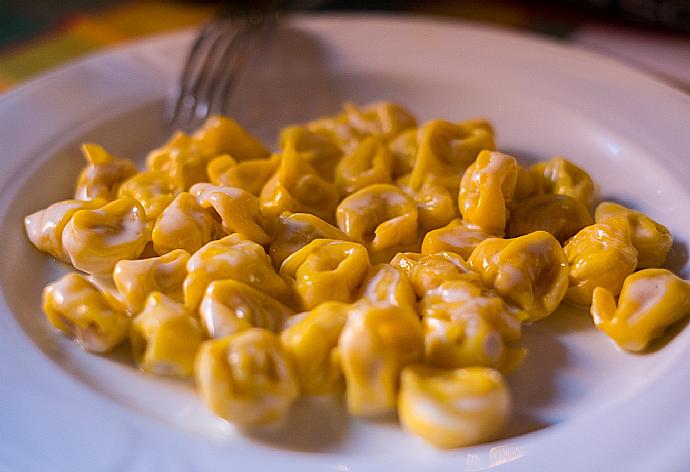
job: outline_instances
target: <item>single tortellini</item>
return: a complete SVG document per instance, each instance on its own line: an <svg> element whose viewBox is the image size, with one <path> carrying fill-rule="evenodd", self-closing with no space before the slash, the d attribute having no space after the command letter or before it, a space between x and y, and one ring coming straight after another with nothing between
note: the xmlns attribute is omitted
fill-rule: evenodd
<svg viewBox="0 0 690 472"><path fill-rule="evenodd" d="M164 254L177 249L183 249L189 253L193 253L209 242L224 234L220 225L209 212L203 209L194 196L186 192L181 192L173 201L158 217L153 227L152 234L153 249L159 254Z"/></svg>
<svg viewBox="0 0 690 472"><path fill-rule="evenodd" d="M624 218L617 218L604 223L599 223L586 227L580 231L567 242L564 249L570 267L569 280L569 287L565 299L580 305L589 305L592 300L593 291L598 286L606 289L615 295L619 294L625 278L634 271L637 264L637 251L631 242L629 225Z"/></svg>
<svg viewBox="0 0 690 472"><path fill-rule="evenodd" d="M80 210L91 210L100 208L107 204L107 200L100 198L95 198L87 201L81 200L65 200L51 205L47 208L28 215L24 220L25 228L28 237L37 249L49 253L58 260L69 263L70 260L63 247L63 230L74 214Z"/></svg>
<svg viewBox="0 0 690 472"><path fill-rule="evenodd" d="M195 197L202 208L213 209L217 214L221 222L223 230L228 234L237 232L243 234L256 243L263 245L270 243L270 238L263 229L264 223L259 199L250 193L237 188L218 186L206 183L199 183L191 187L189 192Z"/></svg>
<svg viewBox="0 0 690 472"><path fill-rule="evenodd" d="M133 314L139 313L144 307L149 294L153 292L159 292L169 297L176 302L183 302L182 284L186 276L186 265L190 257L188 252L180 248L158 257L136 260L120 260L115 266L113 273L113 280L129 312Z"/></svg>
<svg viewBox="0 0 690 472"><path fill-rule="evenodd" d="M423 239L421 250L422 254L433 254L444 251L456 253L467 260L476 246L483 241L487 239L495 236L474 227L469 227L463 223L461 219L454 219L444 227L428 232Z"/></svg>
<svg viewBox="0 0 690 472"><path fill-rule="evenodd" d="M370 136L361 141L353 151L342 158L335 169L335 182L342 195L348 195L370 185L387 183L391 182L392 156L380 136Z"/></svg>
<svg viewBox="0 0 690 472"><path fill-rule="evenodd" d="M47 319L51 325L66 335L77 340L82 348L88 351L99 353L108 352L118 345L127 337L130 325L130 320L123 307L119 306L115 300L109 297L94 284L81 274L72 273L64 276L44 289L42 307Z"/></svg>
<svg viewBox="0 0 690 472"><path fill-rule="evenodd" d="M230 279L228 280L218 280L211 283L206 290L199 308L199 313L203 327L208 336L214 338L221 338L253 327L264 328L278 333L284 327L286 320L295 313L282 303L259 290L245 283Z"/></svg>
<svg viewBox="0 0 690 472"><path fill-rule="evenodd" d="M419 361L423 358L424 342L421 324L415 311L407 306L361 304L351 310L338 342L338 349L342 369L347 385L347 402L350 413L357 416L380 416L394 411L396 407L400 372L406 365Z"/></svg>
<svg viewBox="0 0 690 472"><path fill-rule="evenodd" d="M88 164L80 173L77 182L75 194L75 200L91 200L95 198L103 198L107 200L112 200L116 198L119 186L126 180L137 172L136 166L132 160L114 157L101 146L96 144L83 144L81 150Z"/></svg>
<svg viewBox="0 0 690 472"><path fill-rule="evenodd" d="M427 362L440 367L453 368L479 365L497 368L504 371L511 370L521 361L525 354L525 350L508 344L520 338L521 330L521 319L525 317L524 312L506 303L493 291L487 289L483 284L468 279L453 279L442 283L439 287L426 293L420 304L420 311L423 316L423 325L425 333L425 354Z"/></svg>
<svg viewBox="0 0 690 472"><path fill-rule="evenodd" d="M471 267L480 274L484 282L490 287L495 289L503 298L524 310L529 321L536 321L549 315L557 308L568 290L568 260L559 242L550 234L544 231L536 231L527 235L511 239L503 239L493 238L485 240L476 247L469 260Z"/></svg>
<svg viewBox="0 0 690 472"><path fill-rule="evenodd" d="M482 150L495 150L494 134L490 124L483 120L470 120L457 124L442 120L434 120L425 124L420 130L418 139L419 147L414 166L411 172L409 185L414 190L421 188L426 181L430 179L456 193L462 175Z"/></svg>
<svg viewBox="0 0 690 472"><path fill-rule="evenodd" d="M315 239L334 239L346 241L350 241L349 237L339 229L314 215L307 213L291 213L285 212L275 219L270 228L272 239L269 250L269 254L275 266L279 268L285 259Z"/></svg>
<svg viewBox="0 0 690 472"><path fill-rule="evenodd" d="M578 201L587 209L591 208L596 197L596 187L588 173L571 162L561 157L554 157L553 159L533 165L530 170L536 179L540 188L543 192L569 196Z"/></svg>
<svg viewBox="0 0 690 472"><path fill-rule="evenodd" d="M119 187L118 194L119 199L128 197L133 198L140 202L146 212L147 219L154 221L182 190L178 182L167 173L162 171L145 171L132 176Z"/></svg>
<svg viewBox="0 0 690 472"><path fill-rule="evenodd" d="M444 281L459 278L477 281L481 279L460 256L454 253L442 252L427 255L415 253L399 253L392 259L390 264L401 269L409 279L418 297L422 297L429 291L435 289Z"/></svg>
<svg viewBox="0 0 690 472"><path fill-rule="evenodd" d="M215 156L203 153L197 141L185 133L178 131L162 146L151 151L146 157L146 166L149 171L161 172L165 174L177 184L183 191L195 184L206 180L206 167L210 159Z"/></svg>
<svg viewBox="0 0 690 472"><path fill-rule="evenodd" d="M681 279L666 269L644 269L626 277L617 304L613 293L602 287L594 288L592 304L590 310L597 327L605 333L624 349L632 351L639 351L644 349L650 341L662 335L666 328L680 319L690 311L690 282Z"/></svg>
<svg viewBox="0 0 690 472"><path fill-rule="evenodd" d="M194 253L187 263L187 270L188 274L183 285L185 305L194 311L199 305L206 290L210 283L216 280L231 279L246 283L281 301L289 300L287 284L272 268L270 259L261 246L238 233L236 233L218 240L210 242Z"/></svg>
<svg viewBox="0 0 690 472"><path fill-rule="evenodd" d="M342 302L329 301L321 304L309 311L296 315L287 328L280 333L281 344L292 360L302 393L308 395L319 395L337 393L342 391L344 387L343 377L337 352L338 339L347 319L350 305Z"/></svg>
<svg viewBox="0 0 690 472"><path fill-rule="evenodd" d="M210 157L226 154L230 155L239 162L268 157L270 153L260 140L252 135L231 118L226 116L215 115L208 118L202 127L195 132L192 137L198 147L201 154Z"/></svg>
<svg viewBox="0 0 690 472"><path fill-rule="evenodd" d="M217 415L242 428L251 428L277 422L285 417L291 403L299 396L299 385L290 360L283 350L276 334L262 328L252 328L224 338L205 341L200 348L195 361L195 375L197 388L209 408Z"/></svg>
<svg viewBox="0 0 690 472"><path fill-rule="evenodd" d="M262 190L260 196L262 213L268 217L275 217L286 211L311 213L328 222L333 222L335 210L339 199L338 189L332 184L320 177L314 169L292 146L288 146L283 152L280 165L274 175L266 184Z"/></svg>
<svg viewBox="0 0 690 472"><path fill-rule="evenodd" d="M281 131L279 140L281 149L292 148L315 169L322 178L328 181L333 181L336 168L343 154L341 149L333 135L325 130L311 130L305 127L295 126L285 128Z"/></svg>
<svg viewBox="0 0 690 472"><path fill-rule="evenodd" d="M393 250L402 245L411 244L417 240L417 209L413 200L399 188L388 184L376 184L364 188L343 199L338 206L336 213L338 227L353 240L366 245L373 257L378 254Z"/></svg>
<svg viewBox="0 0 690 472"><path fill-rule="evenodd" d="M594 223L587 208L578 201L567 195L549 194L541 194L522 200L511 210L507 233L510 238L525 235L538 230L547 231L562 243L585 227Z"/></svg>
<svg viewBox="0 0 690 472"><path fill-rule="evenodd" d="M442 448L454 448L473 445L494 439L503 428L508 418L510 407L510 394L507 384L499 372L490 368L482 367L472 367L449 370L435 368L421 364L407 367L402 371L400 394L398 404L400 423L407 429L435 446Z"/></svg>
<svg viewBox="0 0 690 472"><path fill-rule="evenodd" d="M268 158L246 160L238 163L230 156L225 154L212 159L207 166L207 172L209 180L212 184L238 188L246 191L258 197L262 189L277 169L280 162L280 154L275 154Z"/></svg>
<svg viewBox="0 0 690 472"><path fill-rule="evenodd" d="M664 264L673 242L672 235L666 227L656 222L641 212L633 210L612 202L602 202L597 207L595 213L595 223L604 223L618 217L626 218L630 226L630 232L631 242L638 252L637 268L660 267Z"/></svg>
<svg viewBox="0 0 690 472"><path fill-rule="evenodd" d="M176 302L160 292L154 292L149 295L143 311L133 319L130 334L133 357L142 370L158 375L189 376L193 374L195 355L204 337L197 319L181 304Z"/></svg>
<svg viewBox="0 0 690 472"><path fill-rule="evenodd" d="M407 277L400 268L387 264L378 264L372 268L364 282L361 293L362 298L376 304L387 304L393 306L407 306L414 307L417 301L415 292L412 287Z"/></svg>
<svg viewBox="0 0 690 472"><path fill-rule="evenodd" d="M370 268L369 257L365 247L359 243L327 239L316 239L293 254L284 261L280 269L280 274L291 283L299 305L302 309L307 310L311 309L323 302L331 300L347 302L352 302Z"/></svg>
<svg viewBox="0 0 690 472"><path fill-rule="evenodd" d="M419 227L427 231L433 230L444 226L459 215L455 199L449 190L436 182L432 179L426 180L418 189L412 189L409 184L409 175L401 178L395 184L413 198L417 206Z"/></svg>
<svg viewBox="0 0 690 472"><path fill-rule="evenodd" d="M476 227L486 232L494 234L502 234L508 220L509 212L508 208L512 202L516 185L517 173L517 162L513 157L494 151L481 151L475 162L467 168L461 180L458 200L460 212L465 223Z"/></svg>
<svg viewBox="0 0 690 472"><path fill-rule="evenodd" d="M377 135L387 139L396 135L406 129L416 127L416 120L411 112L397 104L390 102L375 102L360 108L350 103L344 104L344 114L346 119L350 126L362 136Z"/></svg>
<svg viewBox="0 0 690 472"><path fill-rule="evenodd" d="M78 269L93 274L102 274L111 273L116 263L123 259L137 259L142 253L146 245L150 240L150 230L143 207L136 200L129 198L122 198L111 202L104 206L93 210L80 210L75 213L65 227L63 234L63 247L73 266Z"/></svg>
<svg viewBox="0 0 690 472"><path fill-rule="evenodd" d="M401 132L388 143L388 149L392 156L392 175L395 178L411 173L414 167L415 162L418 149L418 136L419 132L417 128L410 128Z"/></svg>

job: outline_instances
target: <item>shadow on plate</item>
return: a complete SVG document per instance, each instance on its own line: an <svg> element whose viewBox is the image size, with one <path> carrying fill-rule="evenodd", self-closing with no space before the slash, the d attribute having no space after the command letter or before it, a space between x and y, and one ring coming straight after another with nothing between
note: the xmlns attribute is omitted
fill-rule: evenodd
<svg viewBox="0 0 690 472"><path fill-rule="evenodd" d="M556 377L569 363L567 348L556 334L586 329L588 324L581 321L579 310L562 307L551 316L524 329L523 344L529 351L522 365L514 372L506 376L513 394L512 415L505 431L504 438L512 437L542 429L552 424L551 420L546 420L540 410L549 407L559 395Z"/></svg>
<svg viewBox="0 0 690 472"><path fill-rule="evenodd" d="M345 441L348 433L350 419L345 405L335 397L320 397L318 398L299 398L291 407L289 414L284 423L278 426L268 429L242 432L250 439L274 447L291 450L307 452L320 452L335 448Z"/></svg>

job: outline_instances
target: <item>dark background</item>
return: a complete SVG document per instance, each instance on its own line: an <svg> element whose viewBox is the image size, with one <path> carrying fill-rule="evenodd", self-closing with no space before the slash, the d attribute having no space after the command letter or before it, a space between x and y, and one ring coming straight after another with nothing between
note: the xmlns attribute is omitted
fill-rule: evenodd
<svg viewBox="0 0 690 472"><path fill-rule="evenodd" d="M444 1L440 0L422 1L399 0L302 0L296 3L318 10L344 10L397 11L443 15L510 25L520 18L530 17L531 29L554 36L564 36L579 23L597 21L683 35L690 33L690 0L514 0ZM0 0L0 48L6 48L20 42L26 41L45 31L56 27L76 12L95 11L123 2L120 0ZM214 8L239 8L258 5L256 1L195 2L186 3L207 4ZM506 13L497 17L493 12L500 6Z"/></svg>

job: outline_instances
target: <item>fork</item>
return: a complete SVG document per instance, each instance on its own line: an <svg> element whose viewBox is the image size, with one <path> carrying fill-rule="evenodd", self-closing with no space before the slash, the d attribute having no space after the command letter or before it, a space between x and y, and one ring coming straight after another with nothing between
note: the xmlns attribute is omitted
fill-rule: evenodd
<svg viewBox="0 0 690 472"><path fill-rule="evenodd" d="M169 125L179 129L189 130L198 122L213 114L222 112L246 63L260 43L261 38L277 25L278 11L275 7L270 9L244 12L224 13L209 23L199 32L192 45L166 110L166 120Z"/></svg>

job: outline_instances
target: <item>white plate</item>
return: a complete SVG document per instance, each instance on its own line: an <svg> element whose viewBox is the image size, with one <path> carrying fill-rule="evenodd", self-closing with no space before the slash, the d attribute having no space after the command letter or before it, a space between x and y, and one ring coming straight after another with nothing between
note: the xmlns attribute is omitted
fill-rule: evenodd
<svg viewBox="0 0 690 472"><path fill-rule="evenodd" d="M437 451L389 423L351 421L338 406L303 404L296 407L291 431L246 438L207 412L188 385L145 376L120 359L86 354L48 328L40 312L40 289L63 269L32 248L23 235L22 216L68 196L81 163L77 145L84 140L99 142L120 155L141 156L165 135L159 121L160 109L192 34L184 31L99 54L38 79L0 98L1 267L0 346L0 464L11 471L46 470L236 470L481 470L502 464L510 470L686 470L690 440L690 328L680 332L661 349L644 356L620 352L594 328L587 314L567 309L525 330L530 354L524 366L509 379L515 395L515 414L506 439L456 451ZM645 75L590 53L508 32L459 23L395 17L329 17L295 18L293 29L278 36L273 52L266 52L244 80L232 110L252 131L273 139L277 126L335 111L342 100L397 99L424 118L439 117L457 120L482 114L496 123L499 147L528 160L562 154L587 168L600 184L604 193L646 211L671 228L678 241L670 264L687 272L685 244L690 236L689 200L690 99Z"/></svg>

